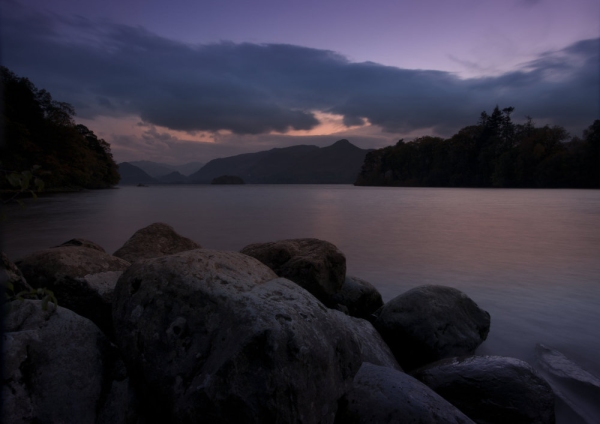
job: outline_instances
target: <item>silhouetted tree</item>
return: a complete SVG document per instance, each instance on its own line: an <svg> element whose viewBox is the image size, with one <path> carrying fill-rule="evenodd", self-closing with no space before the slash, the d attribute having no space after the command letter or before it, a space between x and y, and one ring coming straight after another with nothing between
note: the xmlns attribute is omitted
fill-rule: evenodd
<svg viewBox="0 0 600 424"><path fill-rule="evenodd" d="M583 138L583 143L579 153L584 157L579 161L582 165L585 181L589 187L600 187L600 120L595 120L593 124L584 131Z"/></svg>
<svg viewBox="0 0 600 424"><path fill-rule="evenodd" d="M2 155L3 166L19 172L37 166L42 175L47 188L64 187L104 188L117 184L120 178L108 144L83 125L76 125L73 118L76 113L70 104L54 100L48 91L37 89L27 78L19 77L5 67L0 68L3 96L3 127L5 139ZM1 181L0 187L10 188L6 181Z"/></svg>
<svg viewBox="0 0 600 424"><path fill-rule="evenodd" d="M600 120L595 121L585 132L583 140L575 137L568 142L569 134L559 126L537 128L529 116L525 124L517 125L512 122L513 107L500 109L497 105L491 113L482 112L476 125L463 128L450 138L422 137L407 143L401 140L395 145L371 152L366 156L364 166L357 180L358 185L434 186L451 187L600 187Z"/></svg>

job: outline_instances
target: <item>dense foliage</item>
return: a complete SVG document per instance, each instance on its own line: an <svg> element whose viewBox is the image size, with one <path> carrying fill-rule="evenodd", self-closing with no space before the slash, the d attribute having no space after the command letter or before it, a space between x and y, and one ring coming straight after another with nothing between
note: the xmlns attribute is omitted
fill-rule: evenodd
<svg viewBox="0 0 600 424"><path fill-rule="evenodd" d="M120 178L110 150L110 145L83 125L76 125L73 119L75 113L73 107L67 103L55 101L47 91L38 89L26 78L19 77L2 66L1 75L3 102L3 122L4 140L1 159L4 172L20 172L35 169L44 182L46 188L66 187L105 188L117 184ZM11 188L7 180L3 177L0 187Z"/></svg>
<svg viewBox="0 0 600 424"><path fill-rule="evenodd" d="M584 133L582 140L576 137L570 139L565 129L559 126L536 127L530 118L525 124L514 124L511 119L512 107L500 110L497 106L490 115L483 111L477 125L465 127L449 139L428 136L419 138L411 142L399 141L396 145L373 151L367 155L355 185L423 186L448 187L521 187L542 188L547 187L600 188L600 120L596 120Z"/></svg>

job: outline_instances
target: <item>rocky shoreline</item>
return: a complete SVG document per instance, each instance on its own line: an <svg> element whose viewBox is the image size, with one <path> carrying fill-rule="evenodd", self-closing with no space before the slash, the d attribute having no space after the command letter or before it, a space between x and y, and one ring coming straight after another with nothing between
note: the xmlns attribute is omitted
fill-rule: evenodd
<svg viewBox="0 0 600 424"><path fill-rule="evenodd" d="M373 284L346 274L346 257L335 245L318 239L295 239L249 245L239 252L209 250L175 232L170 226L158 222L138 231L113 256L92 241L77 239L32 254L13 264L3 254L3 285L14 288L11 294L42 287L54 293L60 306L43 309L41 300L11 300L5 320L4 344L3 414L7 422L122 423L141 424L159 422L190 423L553 423L555 396L547 382L528 364L515 358L473 355L490 331L490 316L462 292L446 286L418 286L384 304Z"/></svg>

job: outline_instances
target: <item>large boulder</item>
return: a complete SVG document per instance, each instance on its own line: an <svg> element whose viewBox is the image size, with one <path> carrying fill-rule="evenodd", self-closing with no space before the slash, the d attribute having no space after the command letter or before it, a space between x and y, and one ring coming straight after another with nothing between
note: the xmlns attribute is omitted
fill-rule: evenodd
<svg viewBox="0 0 600 424"><path fill-rule="evenodd" d="M326 241L312 238L284 240L273 242L252 244L242 249L241 253L254 257L270 268L279 276L291 280L307 290L324 303L330 304L330 297L339 291L344 283L346 271L346 259L343 253L334 245Z"/></svg>
<svg viewBox="0 0 600 424"><path fill-rule="evenodd" d="M134 263L120 278L116 288L113 309L117 342L131 373L137 376L140 385L147 389L145 404L153 407L154 416L165 422L261 423L266 422L303 423L333 423L338 399L349 386L361 363L366 360L390 367L398 367L393 355L370 323L326 308L309 293L289 280L278 278L273 271L255 259L239 253L201 249Z"/></svg>
<svg viewBox="0 0 600 424"><path fill-rule="evenodd" d="M362 318L368 318L384 304L381 295L373 285L366 281L357 277L350 276L346 276L345 280L339 292L335 294L331 297L330 303L335 304L342 305L347 308L349 315Z"/></svg>
<svg viewBox="0 0 600 424"><path fill-rule="evenodd" d="M472 354L475 350L487 337L490 326L490 314L479 308L476 303L465 294L456 289L443 286L420 286L400 295L388 302L379 310L374 324L390 347L401 365L406 369L412 369L448 357Z"/></svg>
<svg viewBox="0 0 600 424"><path fill-rule="evenodd" d="M16 263L31 286L35 288L46 288L53 291L60 305L69 309L91 320L110 336L112 332L112 293L117 280L121 273L130 266L129 262L96 249L80 246L67 245L39 251L29 255Z"/></svg>
<svg viewBox="0 0 600 424"><path fill-rule="evenodd" d="M114 256L121 258L132 263L138 260L145 259L154 258L186 251L201 248L199 244L188 238L179 235L170 225L163 223L154 223L135 232L131 238L125 242L125 244L114 253Z"/></svg>
<svg viewBox="0 0 600 424"><path fill-rule="evenodd" d="M399 371L364 362L355 377L351 388L341 400L335 423L340 424L436 424L441 423L470 424L474 423L459 410L416 379Z"/></svg>
<svg viewBox="0 0 600 424"><path fill-rule="evenodd" d="M105 412L105 400L115 397L111 394L116 356L104 334L89 320L61 307L55 309L51 306L47 311L43 311L40 301L27 300L17 301L10 302L10 311L6 317L3 338L4 361L3 365L4 381L2 392L4 422L16 424L21 423L94 423L99 415ZM132 408L111 411L115 423L124 422L123 417Z"/></svg>
<svg viewBox="0 0 600 424"><path fill-rule="evenodd" d="M519 359L495 356L469 356L442 360L414 371L412 375L454 405L477 423L496 424L512 423L545 424L553 424L555 420L554 410L555 396L549 384L527 363Z"/></svg>

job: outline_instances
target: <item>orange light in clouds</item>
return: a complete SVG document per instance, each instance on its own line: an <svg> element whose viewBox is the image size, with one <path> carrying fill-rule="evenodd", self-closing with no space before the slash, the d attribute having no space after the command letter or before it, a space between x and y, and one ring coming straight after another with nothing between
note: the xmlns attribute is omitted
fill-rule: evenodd
<svg viewBox="0 0 600 424"><path fill-rule="evenodd" d="M142 122L139 116L132 115L125 117L118 117L100 116L93 119L77 118L76 121L86 126L93 131L96 135L109 141L115 136L133 136L141 139L145 134L157 136L169 136L175 139L190 141L205 142L215 143L215 134L202 131L198 131L194 133L189 133L184 131L174 130L164 127L151 124L146 124ZM226 135L230 133L227 131L219 131L218 134Z"/></svg>
<svg viewBox="0 0 600 424"><path fill-rule="evenodd" d="M133 136L139 138L143 137L144 134L151 135L169 136L181 140L213 143L221 136L231 135L231 131L221 130L216 133L202 131L198 131L193 133L171 129L156 125L142 123L139 116L131 115L126 117L119 117L99 116L93 119L77 118L77 122L87 126L98 136L109 141L115 136ZM317 111L313 112L320 123L314 128L310 130L293 130L286 132L271 132L271 134L283 134L291 136L306 136L327 135L334 134L362 127L370 127L368 120L366 125L346 127L343 122L343 116L324 112Z"/></svg>
<svg viewBox="0 0 600 424"><path fill-rule="evenodd" d="M317 111L312 111L320 124L310 130L292 130L284 133L284 134L294 136L307 136L328 135L350 130L366 126L371 126L368 122L364 125L346 127L343 122L343 115L334 114ZM272 132L272 134L283 134L278 132Z"/></svg>

